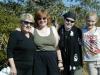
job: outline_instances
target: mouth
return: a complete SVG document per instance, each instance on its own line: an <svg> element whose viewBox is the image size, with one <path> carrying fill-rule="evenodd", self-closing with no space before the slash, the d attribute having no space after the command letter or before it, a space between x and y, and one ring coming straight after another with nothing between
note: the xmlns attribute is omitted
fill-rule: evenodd
<svg viewBox="0 0 100 75"><path fill-rule="evenodd" d="M90 24L87 26L93 26L95 25L90 25Z"/></svg>

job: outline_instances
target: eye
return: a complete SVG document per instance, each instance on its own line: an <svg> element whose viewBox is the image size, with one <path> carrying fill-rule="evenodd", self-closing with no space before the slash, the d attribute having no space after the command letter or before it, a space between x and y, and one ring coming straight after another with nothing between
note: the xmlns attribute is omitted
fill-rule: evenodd
<svg viewBox="0 0 100 75"><path fill-rule="evenodd" d="M38 18L38 20L46 20L48 18L45 17L41 17L43 18Z"/></svg>

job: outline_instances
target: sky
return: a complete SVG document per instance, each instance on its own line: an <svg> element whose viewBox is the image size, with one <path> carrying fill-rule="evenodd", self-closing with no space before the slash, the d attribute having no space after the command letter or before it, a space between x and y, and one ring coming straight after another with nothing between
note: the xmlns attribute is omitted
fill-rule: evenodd
<svg viewBox="0 0 100 75"><path fill-rule="evenodd" d="M63 0L63 1L66 7L67 6L74 5L78 5L80 2L80 0ZM0 0L0 1L4 1L2 0ZM15 1L17 0L13 0Z"/></svg>
<svg viewBox="0 0 100 75"><path fill-rule="evenodd" d="M81 4L80 3L80 0L63 0L63 1L65 5L66 6L77 5Z"/></svg>

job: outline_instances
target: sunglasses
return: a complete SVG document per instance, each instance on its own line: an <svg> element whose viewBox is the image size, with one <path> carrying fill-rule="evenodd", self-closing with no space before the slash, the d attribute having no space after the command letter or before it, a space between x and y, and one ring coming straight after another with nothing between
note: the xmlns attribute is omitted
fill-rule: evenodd
<svg viewBox="0 0 100 75"><path fill-rule="evenodd" d="M70 20L66 18L65 20L68 22L74 23L75 21Z"/></svg>
<svg viewBox="0 0 100 75"><path fill-rule="evenodd" d="M27 24L33 25L34 23L33 22L23 21L21 22L25 25L29 25Z"/></svg>
<svg viewBox="0 0 100 75"><path fill-rule="evenodd" d="M38 20L46 20L48 18L45 17L41 17L43 18L38 18Z"/></svg>

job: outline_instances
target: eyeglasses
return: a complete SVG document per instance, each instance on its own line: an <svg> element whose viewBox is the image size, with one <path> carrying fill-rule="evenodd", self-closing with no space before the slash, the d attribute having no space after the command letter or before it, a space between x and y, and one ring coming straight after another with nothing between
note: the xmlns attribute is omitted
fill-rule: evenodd
<svg viewBox="0 0 100 75"><path fill-rule="evenodd" d="M65 20L68 22L74 23L75 21L70 20L66 18Z"/></svg>
<svg viewBox="0 0 100 75"><path fill-rule="evenodd" d="M22 22L23 24L28 25L28 24L33 25L34 23L33 22L23 21Z"/></svg>
<svg viewBox="0 0 100 75"><path fill-rule="evenodd" d="M38 18L38 20L43 20L41 19L45 20L48 18L45 17L41 17L43 18Z"/></svg>

